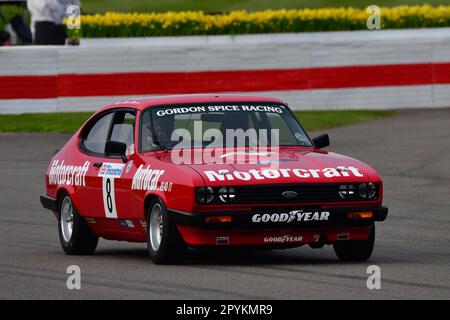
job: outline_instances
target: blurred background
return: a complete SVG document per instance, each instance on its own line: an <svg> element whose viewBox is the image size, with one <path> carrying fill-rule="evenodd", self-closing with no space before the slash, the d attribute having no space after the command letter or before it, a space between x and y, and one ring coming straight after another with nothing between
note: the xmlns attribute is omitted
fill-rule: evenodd
<svg viewBox="0 0 450 320"><path fill-rule="evenodd" d="M148 35L152 36L156 35L219 34L231 34L274 32L330 31L363 29L364 25L361 13L369 6L374 5L381 7L389 8L401 6L402 10L386 11L384 28L415 28L448 26L449 22L448 7L441 7L440 13L436 10L422 10L416 6L430 5L435 7L442 6L448 6L450 2L443 0L429 0L425 2L413 0L381 0L377 1L355 0L344 0L340 1L324 0L315 1L307 0L281 0L277 1L265 0L218 0L214 1L198 0L175 0L157 1L135 0L126 1L114 0L86 0L82 1L62 0L0 0L0 30L2 37L0 44L7 45L30 44L30 39L26 33L24 24L33 29L29 8L33 7L31 3L35 2L42 6L47 2L60 2L64 10L71 4L79 5L84 15L104 14L110 12L137 13L162 13L170 11L180 12L191 11L201 11L208 15L221 15L236 11L256 12L270 10L287 10L337 8L349 7L361 9L344 12L332 15L332 11L327 10L307 12L314 17L303 15L301 19L296 19L292 16L285 21L282 28L279 20L285 19L280 16L266 16L266 24L268 20L276 24L269 28L256 28L242 23L236 16L233 20L233 24L240 25L233 28L223 28L218 30L201 26L196 30L182 30L187 25L178 25L177 30L158 30L160 26L154 21L153 31L147 30L111 31L111 25L98 17L96 21L86 19L88 30L84 31L83 37L103 37ZM123 27L132 24L138 24L136 19L132 22L123 18L115 22L117 27ZM75 38L82 36L79 32L68 34ZM133 29L142 29L142 20L146 17L141 17L141 28L135 25ZM96 24L101 20L103 25L100 29ZM190 21L191 24L196 25L195 21ZM410 6L409 10L403 6ZM260 18L257 23L262 23Z"/></svg>
<svg viewBox="0 0 450 320"><path fill-rule="evenodd" d="M117 100L160 94L208 93L214 92L270 95L285 99L295 111L307 111L324 123L320 128L350 122L349 109L358 118L365 119L392 113L399 109L447 107L449 103L450 2L443 0L429 0L425 3L413 0L378 1L348 0L337 1L281 0L277 1L263 0L232 1L180 0L151 1L145 0L0 0L0 121L0 131L30 131L73 132L93 111Z"/></svg>

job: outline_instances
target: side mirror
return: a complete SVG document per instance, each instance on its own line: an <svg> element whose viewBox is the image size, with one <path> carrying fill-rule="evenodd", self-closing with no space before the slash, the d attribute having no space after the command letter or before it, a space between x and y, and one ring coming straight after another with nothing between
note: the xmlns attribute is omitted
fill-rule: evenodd
<svg viewBox="0 0 450 320"><path fill-rule="evenodd" d="M330 141L329 136L328 134L324 134L319 136L318 136L313 139L313 142L316 148L321 149L326 147L330 145Z"/></svg>
<svg viewBox="0 0 450 320"><path fill-rule="evenodd" d="M106 144L105 149L105 153L108 155L113 155L120 156L124 162L128 161L127 160L126 154L127 146L125 143L116 141L108 141Z"/></svg>

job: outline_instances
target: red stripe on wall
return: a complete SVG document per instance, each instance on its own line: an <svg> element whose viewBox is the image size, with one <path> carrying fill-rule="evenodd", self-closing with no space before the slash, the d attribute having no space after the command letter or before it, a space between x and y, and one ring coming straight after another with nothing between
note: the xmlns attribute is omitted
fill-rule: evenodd
<svg viewBox="0 0 450 320"><path fill-rule="evenodd" d="M450 63L442 63L440 64L434 64L433 67L434 68L433 72L434 78L434 83L439 84L448 84L450 81Z"/></svg>
<svg viewBox="0 0 450 320"><path fill-rule="evenodd" d="M34 98L55 98L57 95L55 88L57 88L57 76L0 76L0 99L11 99Z"/></svg>
<svg viewBox="0 0 450 320"><path fill-rule="evenodd" d="M43 98L97 96L198 93L227 92L286 91L291 90L324 89L352 88L363 87L450 84L450 63L435 63L421 64L327 67L280 70L258 70L182 72L115 73L117 74L68 74L53 76L0 76L0 99Z"/></svg>

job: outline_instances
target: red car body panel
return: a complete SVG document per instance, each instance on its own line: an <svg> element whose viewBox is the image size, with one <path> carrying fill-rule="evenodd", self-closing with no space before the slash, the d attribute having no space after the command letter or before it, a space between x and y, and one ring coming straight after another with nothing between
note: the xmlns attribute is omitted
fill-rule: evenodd
<svg viewBox="0 0 450 320"><path fill-rule="evenodd" d="M107 158L94 156L86 153L80 148L80 139L83 127L78 130L62 149L53 156L46 174L46 197L55 201L55 206L45 206L56 211L60 192L66 191L70 196L78 212L86 221L95 234L106 239L143 242L147 240L147 207L149 199L159 197L171 213L193 213L206 216L229 215L236 213L251 215L262 210L272 210L277 213L302 208L311 208L315 210L342 209L349 212L368 209L375 210L382 208L382 181L377 172L367 164L348 157L310 147L281 147L278 151L279 167L266 178L261 171L261 165L253 163L251 154L247 155L244 164L211 164L204 160L193 165L177 165L172 162L171 151L139 152L139 125L134 128L134 150L125 163L119 158ZM367 240L369 229L368 224L330 225L316 227L284 225L257 229L245 226L234 228L218 226L211 228L179 222L178 229L184 241L191 246L214 245L265 245L292 246L317 243L320 237L330 244L342 236L349 240ZM372 201L300 202L278 203L224 204L199 205L195 197L195 188L199 187L284 185L311 184L364 183L376 183L379 187L378 197ZM134 110L138 124L143 109L153 106L192 103L263 102L285 104L279 100L265 97L226 95L191 95L187 96L172 96L119 102L102 109L92 116L87 122L98 114L108 110L124 108ZM104 195L105 187L101 172L105 172L107 163L113 168L117 167L121 174L112 180L114 212L107 213ZM155 184L152 188L140 188L137 174L144 171L154 177L149 179ZM346 167L347 171L327 177L324 172L325 168ZM217 171L228 170L229 176L217 178ZM193 157L202 152L201 148L189 151ZM242 152L246 149L235 148L233 152ZM292 170L301 168L295 175ZM101 162L101 166L94 165Z"/></svg>

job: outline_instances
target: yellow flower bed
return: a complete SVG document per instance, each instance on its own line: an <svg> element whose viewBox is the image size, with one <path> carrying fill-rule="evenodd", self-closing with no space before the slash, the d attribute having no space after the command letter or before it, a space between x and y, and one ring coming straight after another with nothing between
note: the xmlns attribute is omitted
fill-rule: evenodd
<svg viewBox="0 0 450 320"><path fill-rule="evenodd" d="M83 37L129 37L162 36L237 34L324 31L357 30L366 29L366 22L369 15L365 9L353 8L341 8L306 9L296 10L269 10L257 12L235 11L226 14L210 15L200 11L196 12L137 13L121 13L109 12L102 15L82 15L81 20ZM427 5L419 6L399 6L391 8L381 7L381 29L403 28L450 27L450 6L434 7Z"/></svg>

